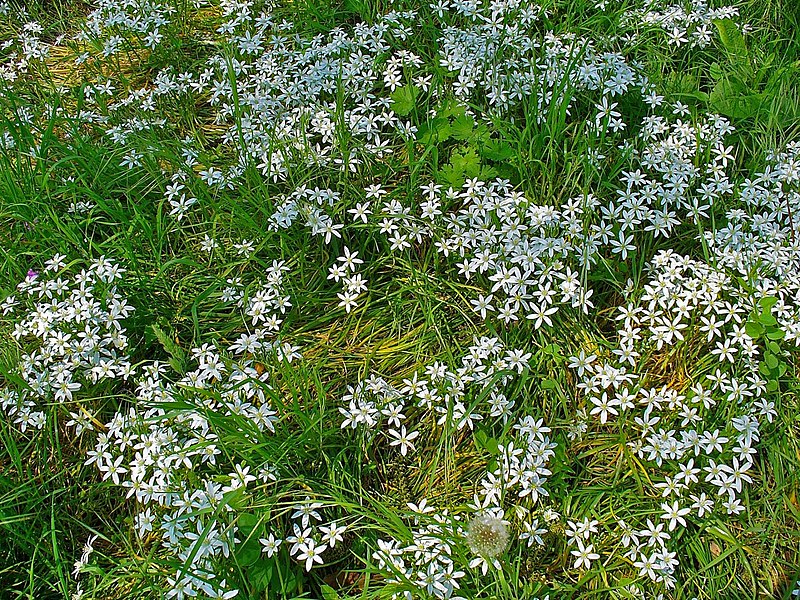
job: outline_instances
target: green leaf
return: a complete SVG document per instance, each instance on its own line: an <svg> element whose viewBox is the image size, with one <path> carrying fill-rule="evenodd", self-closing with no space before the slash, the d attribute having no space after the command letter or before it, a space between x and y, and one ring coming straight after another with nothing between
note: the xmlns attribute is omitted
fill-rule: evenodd
<svg viewBox="0 0 800 600"><path fill-rule="evenodd" d="M767 332L767 338L771 340L782 340L785 336L785 332L780 329L775 329Z"/></svg>
<svg viewBox="0 0 800 600"><path fill-rule="evenodd" d="M451 128L448 119L443 117L437 117L421 125L417 134L417 139L421 144L429 145L446 141L451 137Z"/></svg>
<svg viewBox="0 0 800 600"><path fill-rule="evenodd" d="M439 180L455 188L459 188L465 183L465 175L463 171L455 168L451 163L443 166L438 173Z"/></svg>
<svg viewBox="0 0 800 600"><path fill-rule="evenodd" d="M488 165L483 165L480 170L480 179L486 181L493 180L497 178L499 174L497 170L493 167Z"/></svg>
<svg viewBox="0 0 800 600"><path fill-rule="evenodd" d="M444 117L449 117L458 118L466 114L466 107L451 98L444 102L438 114Z"/></svg>
<svg viewBox="0 0 800 600"><path fill-rule="evenodd" d="M411 113L415 106L416 100L419 94L419 89L413 85L407 85L396 89L390 96L393 102L392 108L395 113L401 116L405 116Z"/></svg>
<svg viewBox="0 0 800 600"><path fill-rule="evenodd" d="M767 366L771 369L775 369L778 365L778 360L776 356L769 352L764 353L764 359Z"/></svg>
<svg viewBox="0 0 800 600"><path fill-rule="evenodd" d="M765 329L761 324L755 321L748 320L745 325L745 331L750 338L757 339L764 333Z"/></svg>
<svg viewBox="0 0 800 600"><path fill-rule="evenodd" d="M249 566L257 562L261 556L262 551L260 542L254 537L249 539L237 547L236 554L237 562L242 566Z"/></svg>
<svg viewBox="0 0 800 600"><path fill-rule="evenodd" d="M758 319L761 324L769 326L773 326L777 325L777 321L775 317L768 311L764 311L759 315Z"/></svg>
<svg viewBox="0 0 800 600"><path fill-rule="evenodd" d="M335 590L330 586L326 584L322 584L320 588L321 593L323 600L341 600L341 598Z"/></svg>
<svg viewBox="0 0 800 600"><path fill-rule="evenodd" d="M720 39L726 51L731 59L735 61L747 57L747 47L743 36L736 23L730 19L715 20L715 24L719 33Z"/></svg>
<svg viewBox="0 0 800 600"><path fill-rule="evenodd" d="M248 580L255 592L263 592L267 590L271 581L273 572L273 561L270 559L262 558L252 565L247 572Z"/></svg>
<svg viewBox="0 0 800 600"><path fill-rule="evenodd" d="M726 116L736 119L747 119L757 114L763 103L762 95L751 91L745 84L730 76L726 76L717 83L708 97L708 101L712 109Z"/></svg>
<svg viewBox="0 0 800 600"><path fill-rule="evenodd" d="M491 454L495 454L498 452L499 446L498 440L493 437L483 430L476 430L474 437L475 444L478 449L487 451Z"/></svg>
<svg viewBox="0 0 800 600"><path fill-rule="evenodd" d="M463 115L453 120L451 125L452 137L457 140L467 141L473 136L475 123L473 118L467 115Z"/></svg>
<svg viewBox="0 0 800 600"><path fill-rule="evenodd" d="M504 141L490 140L481 146L479 151L481 156L490 160L500 162L505 161L514 156L515 153L510 144Z"/></svg>
<svg viewBox="0 0 800 600"><path fill-rule="evenodd" d="M558 344L554 343L550 343L543 348L543 352L555 358L563 358L562 347Z"/></svg>
<svg viewBox="0 0 800 600"><path fill-rule="evenodd" d="M762 312L768 312L778 303L778 298L773 296L765 296L759 300L758 305L762 310Z"/></svg>
<svg viewBox="0 0 800 600"><path fill-rule="evenodd" d="M241 513L237 520L237 525L240 531L246 536L250 534L259 524L259 518L257 515L250 513Z"/></svg>
<svg viewBox="0 0 800 600"><path fill-rule="evenodd" d="M551 390L556 389L558 384L557 383L554 379L550 378L547 378L542 381L541 385L542 389L547 390Z"/></svg>
<svg viewBox="0 0 800 600"><path fill-rule="evenodd" d="M463 172L468 177L477 177L480 173L481 166L479 157L475 149L476 148L469 147L461 153L457 152L454 152L450 161L453 167Z"/></svg>
<svg viewBox="0 0 800 600"><path fill-rule="evenodd" d="M185 352L173 338L174 334L170 335L161 327L154 322L151 326L152 331L158 341L164 349L171 357L169 361L170 365L178 372L183 372L183 363L185 359ZM169 326L164 322L164 328Z"/></svg>

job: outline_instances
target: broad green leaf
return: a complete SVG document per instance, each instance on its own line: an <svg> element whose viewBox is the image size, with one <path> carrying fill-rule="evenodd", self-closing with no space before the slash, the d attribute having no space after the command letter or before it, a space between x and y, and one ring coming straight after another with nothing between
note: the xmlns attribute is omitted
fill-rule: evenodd
<svg viewBox="0 0 800 600"><path fill-rule="evenodd" d="M741 32L735 22L730 19L715 20L715 24L719 33L721 42L732 61L747 57L747 47Z"/></svg>
<svg viewBox="0 0 800 600"><path fill-rule="evenodd" d="M739 80L731 76L724 76L714 87L708 98L711 108L719 113L734 119L746 119L754 116L760 110L763 100L762 95L753 92Z"/></svg>
<svg viewBox="0 0 800 600"><path fill-rule="evenodd" d="M407 85L397 88L390 96L393 102L392 107L395 113L401 116L405 116L411 113L415 106L416 100L419 94L419 89L413 85Z"/></svg>
<svg viewBox="0 0 800 600"><path fill-rule="evenodd" d="M249 535L255 528L259 523L259 518L257 515L250 513L243 513L239 515L237 521L237 525L240 531L245 535Z"/></svg>
<svg viewBox="0 0 800 600"><path fill-rule="evenodd" d="M470 139L474 132L475 123L472 117L465 115L453 120L451 127L452 135L454 139L465 141Z"/></svg>
<svg viewBox="0 0 800 600"><path fill-rule="evenodd" d="M273 559L260 558L247 571L248 580L254 591L263 592L269 588L273 573Z"/></svg>
<svg viewBox="0 0 800 600"><path fill-rule="evenodd" d="M758 305L764 311L771 311L772 307L776 305L778 301L778 298L773 296L765 296L759 300Z"/></svg>
<svg viewBox="0 0 800 600"><path fill-rule="evenodd" d="M238 563L242 566L249 566L254 564L261 556L262 552L261 545L257 538L253 537L237 547L236 552L236 558Z"/></svg>
<svg viewBox="0 0 800 600"><path fill-rule="evenodd" d="M767 332L767 337L771 340L782 340L785 336L785 332L780 329L775 329Z"/></svg>
<svg viewBox="0 0 800 600"><path fill-rule="evenodd" d="M764 333L765 329L760 323L750 320L748 320L745 325L745 331L747 335L754 339L758 338Z"/></svg>
<svg viewBox="0 0 800 600"><path fill-rule="evenodd" d="M771 313L767 311L763 311L758 318L759 322L763 325L769 326L773 326L777 325L777 321L775 317Z"/></svg>
<svg viewBox="0 0 800 600"><path fill-rule="evenodd" d="M558 384L557 383L554 379L550 378L547 378L542 381L541 385L542 389L547 390L551 390L556 389Z"/></svg>

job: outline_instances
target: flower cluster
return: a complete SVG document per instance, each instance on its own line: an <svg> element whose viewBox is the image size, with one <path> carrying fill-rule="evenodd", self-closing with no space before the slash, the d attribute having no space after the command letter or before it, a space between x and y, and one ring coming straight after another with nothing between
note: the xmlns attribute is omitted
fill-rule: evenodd
<svg viewBox="0 0 800 600"><path fill-rule="evenodd" d="M778 391L800 345L800 143L788 143L758 172L744 172L745 148L736 144L731 120L668 96L633 58L648 31L689 53L709 46L719 21L737 16L737 8L643 0L624 13L621 39L553 31L545 8L522 0L436 0L414 12L396 10L314 36L282 16L285 8L250 0L97 0L77 40L76 75L93 74L57 107L2 94L7 128L0 143L12 162L51 164L39 144L46 132L77 153L95 144L133 180L145 180L140 215L167 214L168 231L224 274L198 298L231 322L212 331L195 310L196 337L191 351L161 340L170 366L146 352L134 366L125 321L134 311L116 286L126 270L103 256L82 269L58 254L0 302L1 322L21 355L0 391L0 406L22 435L34 435L63 404L76 434L92 433L86 464L134 506L136 534L169 564L167 598L233 598L250 564L289 566L304 583L367 547L356 560L376 567L389 596L454 600L484 590L486 578L507 576L510 562L550 585L621 585L634 598L679 587L686 537L749 516L748 489L767 479L757 458L780 410ZM350 379L304 360L284 324L298 301L297 320L313 337L317 319L305 317L329 301L339 327L354 324L370 297L369 318L385 308L379 300L408 267L466 296L447 298L464 318L437 354ZM305 421L283 401L297 384L326 393L316 417L324 445L372 462L359 490L341 489L342 495L391 491L393 464L437 477L440 458L454 483L429 503L404 504L429 493L409 486L380 506L398 508L390 520L370 513L368 501L348 511L321 483L274 448L292 444ZM0 0L0 18L6 24L0 78L16 93L61 42ZM545 180L560 173L560 164L533 165L536 136L547 132L557 143L562 123L580 151L568 158L573 179L540 193L525 169ZM87 223L104 210L100 194L76 192L54 206ZM179 27L181 40L199 53L187 70L161 64ZM68 189L80 179L64 160L51 170ZM585 506L579 502L590 481L614 486ZM87 584L91 539L74 572ZM557 556L546 575L536 560L547 552ZM110 415L88 401L114 396ZM237 218L258 203L244 233ZM293 281L289 264L313 270ZM291 248L311 248L310 257L291 256ZM279 247L284 261L264 258ZM218 250L229 235L233 251ZM462 457L468 468L449 470Z"/></svg>
<svg viewBox="0 0 800 600"><path fill-rule="evenodd" d="M357 306L357 301L362 292L367 291L367 283L357 271L358 265L363 264L364 261L358 257L359 252L353 252L345 245L343 255L337 258L337 262L329 268L329 272L328 279L332 279L336 282L341 281L343 286L342 292L336 294L340 301L339 306L344 308L349 313L353 308Z"/></svg>
<svg viewBox="0 0 800 600"><path fill-rule="evenodd" d="M284 538L276 538L272 532L267 537L259 539L263 552L270 558L276 553L281 545L286 541L289 555L300 563L304 563L306 571L310 571L316 564L324 564L323 554L327 555L339 545L339 550L346 543L344 536L348 531L348 526L337 521L324 522L319 510L325 507L323 503L311 501L307 495L304 501L294 506L291 516L292 522L292 533Z"/></svg>
<svg viewBox="0 0 800 600"><path fill-rule="evenodd" d="M592 41L571 36L542 35L538 30L544 9L526 2L515 0L511 2L475 3L452 3L453 13L466 16L470 22L467 27L443 26L440 40L440 64L456 79L451 88L458 99L486 98L491 111L504 113L524 99L532 99L534 103L533 116L540 123L546 120L549 106L561 106L568 114L576 92L602 90L604 94L622 94L641 78L626 62L622 55L596 51ZM435 8L442 12L452 5L446 0L440 0Z"/></svg>
<svg viewBox="0 0 800 600"><path fill-rule="evenodd" d="M479 494L482 498L482 504L488 506L501 505L505 502L513 502L516 509L524 508L527 512L541 499L546 499L550 494L544 486L551 472L547 467L557 445L546 434L552 430L545 425L542 418L536 419L530 415L518 418L513 427L517 434L517 439L498 445L495 469L488 472L480 482ZM521 502L528 502L530 506L525 506Z"/></svg>
<svg viewBox="0 0 800 600"><path fill-rule="evenodd" d="M467 428L472 430L476 423L490 417L506 422L513 415L515 402L504 394L502 388L514 377L514 372L521 373L526 369L531 355L522 351L506 348L498 338L483 337L474 341L456 369L451 369L444 363L436 362L426 367L423 375L417 372L402 381L402 385L394 386L381 377L373 375L353 386L349 386L339 410L344 417L341 428L365 428L369 437L374 437L384 424L389 427L389 436L394 439L390 444L399 446L403 455L413 448L414 433L408 433L404 421L406 408L415 410L420 418L430 418L436 426L448 431L457 431Z"/></svg>
<svg viewBox="0 0 800 600"><path fill-rule="evenodd" d="M409 508L416 513L415 520L416 526L413 530L413 542L405 545L394 539L378 541L378 550L372 554L378 568L386 575L388 586L395 586L402 590L414 590L418 595L425 594L430 597L445 599L455 598L454 594L460 587L459 580L467 574L460 570L453 556L458 544L464 544L467 532L458 515L451 516L445 510L440 514L423 499L418 506L410 503ZM397 599L413 597L410 591L398 591L392 597Z"/></svg>
<svg viewBox="0 0 800 600"><path fill-rule="evenodd" d="M25 9L13 13L4 1L0 6L0 17L13 35L3 41L0 45L0 55L2 59L0 66L0 79L12 84L18 79L30 72L31 66L47 58L52 46L56 46L62 42L64 36L59 36L52 45L42 40L43 28L39 23L28 19Z"/></svg>
<svg viewBox="0 0 800 600"><path fill-rule="evenodd" d="M691 48L709 46L712 40L714 21L732 18L738 16L738 8L731 6L724 6L712 9L705 0L693 0L688 11L684 6L676 4L668 4L662 0L651 0L646 2L644 7L631 10L625 13L623 17L623 24L639 28L658 27L666 33L670 46L679 47L686 44Z"/></svg>
<svg viewBox="0 0 800 600"><path fill-rule="evenodd" d="M774 404L765 399L766 381L760 376L760 348L747 332L746 321L758 305L756 299L720 268L664 250L653 259L651 276L637 302L632 300L618 309L618 342L606 359L584 352L569 359L594 428L604 428L623 422L628 446L649 474L654 502L659 503L658 520L647 518L647 525L637 530L625 515L615 528L626 555L639 574L673 587L678 560L675 549L669 550L670 531L709 519L739 514L747 508L740 498L745 486L756 478L753 459L763 420L771 422L775 412ZM674 362L680 361L678 351L688 360L706 362L706 376L691 383L682 383L676 373L660 373L654 366L666 355Z"/></svg>
<svg viewBox="0 0 800 600"><path fill-rule="evenodd" d="M0 406L23 432L28 428L41 429L46 423L46 404L53 402L67 405L78 432L92 427L90 415L79 403L82 389L94 386L103 380L128 379L133 369L127 354L129 342L122 322L134 311L114 285L126 271L105 256L91 262L87 267L71 275L62 255L55 255L40 273L31 270L12 295L7 296L0 306L3 316L14 320L10 335L19 345L21 353L16 372L24 385L17 389L10 386L0 391Z"/></svg>
<svg viewBox="0 0 800 600"><path fill-rule="evenodd" d="M232 460L223 452L224 436L232 435L252 445L258 445L264 436L274 433L279 417L269 401L271 371L263 365L277 365L285 359L283 352L260 349L258 367L254 360L231 361L213 347L205 345L191 352L198 366L173 383L165 378L165 367L157 362L142 367L134 406L115 415L98 436L96 446L86 462L97 466L103 478L123 487L139 507L134 526L141 539L152 533L160 539L162 546L186 566L171 577L168 597L181 599L202 592L211 597L232 597L226 581L217 576L216 566L220 560L229 557L237 542L236 512L229 503L233 493L246 494L253 483L266 485L276 480L276 466L264 463L252 472L250 464Z"/></svg>
<svg viewBox="0 0 800 600"><path fill-rule="evenodd" d="M164 40L163 30L170 22L170 17L177 9L169 1L155 2L148 0L101 0L87 17L83 29L78 37L80 41L88 42L90 41L102 44L101 54L105 58L114 56L132 48L142 47L153 49ZM89 56L83 53L79 60L86 60Z"/></svg>

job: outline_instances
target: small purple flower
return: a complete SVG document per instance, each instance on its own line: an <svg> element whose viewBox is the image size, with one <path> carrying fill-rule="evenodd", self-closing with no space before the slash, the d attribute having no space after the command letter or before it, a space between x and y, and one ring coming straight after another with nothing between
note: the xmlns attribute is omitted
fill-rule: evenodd
<svg viewBox="0 0 800 600"><path fill-rule="evenodd" d="M39 275L40 274L32 269L29 269L27 273L27 279L28 279L32 281L36 279Z"/></svg>

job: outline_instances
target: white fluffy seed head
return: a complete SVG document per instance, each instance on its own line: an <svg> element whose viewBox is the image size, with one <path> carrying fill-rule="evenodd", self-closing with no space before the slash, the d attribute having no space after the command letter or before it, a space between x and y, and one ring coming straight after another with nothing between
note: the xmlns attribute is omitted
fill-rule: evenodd
<svg viewBox="0 0 800 600"><path fill-rule="evenodd" d="M491 515L485 514L474 517L469 523L466 535L466 540L470 548L475 554L488 558L493 558L503 553L508 545L509 539L509 533L506 524L500 519Z"/></svg>

